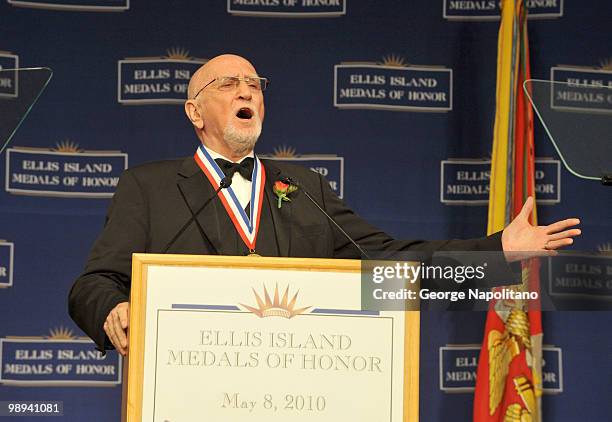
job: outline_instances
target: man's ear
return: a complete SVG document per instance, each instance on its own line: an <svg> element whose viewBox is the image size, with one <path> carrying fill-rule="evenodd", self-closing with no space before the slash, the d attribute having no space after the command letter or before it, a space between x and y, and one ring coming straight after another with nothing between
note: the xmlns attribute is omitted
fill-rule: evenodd
<svg viewBox="0 0 612 422"><path fill-rule="evenodd" d="M203 117L198 108L195 100L187 100L184 106L185 112L187 116L194 126L198 129L203 129L204 123Z"/></svg>

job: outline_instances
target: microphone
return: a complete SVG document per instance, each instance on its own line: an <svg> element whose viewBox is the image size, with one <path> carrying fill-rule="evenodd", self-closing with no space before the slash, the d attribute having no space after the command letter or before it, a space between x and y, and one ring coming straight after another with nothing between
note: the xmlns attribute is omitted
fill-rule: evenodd
<svg viewBox="0 0 612 422"><path fill-rule="evenodd" d="M182 227L165 247L162 253L166 253L169 249L192 222L196 221L197 217L212 200L218 196L219 192L223 189L230 187L232 183L232 179L226 176L221 181L219 186L211 197L194 213L192 211L192 216ZM192 209L188 207L191 210Z"/></svg>
<svg viewBox="0 0 612 422"><path fill-rule="evenodd" d="M305 195L318 209L344 236L347 239L357 248L359 252L369 260L371 260L371 258L360 246L335 220L335 219L328 214L316 201L304 187L294 179L288 176L281 175L280 179L283 183L288 184L292 184L298 187Z"/></svg>

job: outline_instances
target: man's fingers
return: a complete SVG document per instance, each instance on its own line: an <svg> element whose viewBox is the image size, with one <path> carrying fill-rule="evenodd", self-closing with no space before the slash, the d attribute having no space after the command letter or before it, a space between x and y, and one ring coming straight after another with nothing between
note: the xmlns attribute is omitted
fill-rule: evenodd
<svg viewBox="0 0 612 422"><path fill-rule="evenodd" d="M119 309L115 308L111 313L113 320L115 331L116 334L122 348L123 349L127 349L128 341L125 330L123 326L122 319L120 315L121 311ZM125 320L125 315L123 319Z"/></svg>
<svg viewBox="0 0 612 422"><path fill-rule="evenodd" d="M123 355L127 355L128 341L126 333L126 329L129 323L128 315L129 311L129 304L126 302L122 302L110 311L104 323L103 327L109 339L117 351Z"/></svg>
<svg viewBox="0 0 612 422"><path fill-rule="evenodd" d="M547 234L551 234L555 233L560 232L568 228L579 224L580 220L576 218L569 218L571 219L562 220L546 226L545 230Z"/></svg>
<svg viewBox="0 0 612 422"><path fill-rule="evenodd" d="M108 326L109 340L110 338L112 344L115 346L116 350L122 354L125 354L125 350L120 340L118 333L117 327L111 315L108 322Z"/></svg>
<svg viewBox="0 0 612 422"><path fill-rule="evenodd" d="M555 233L549 236L549 241L557 240L561 239L566 238L577 236L581 234L581 230L579 229L569 229L571 230L567 230L557 233Z"/></svg>
<svg viewBox="0 0 612 422"><path fill-rule="evenodd" d="M124 352L122 348L119 340L115 331L115 328L112 319L109 314L109 316L104 324L104 329L111 342L116 349L118 351L123 354L124 354Z"/></svg>
<svg viewBox="0 0 612 422"><path fill-rule="evenodd" d="M123 329L127 329L129 322L129 306L126 302L125 305L121 304L116 308L118 311L121 323L121 325Z"/></svg>
<svg viewBox="0 0 612 422"><path fill-rule="evenodd" d="M572 238L564 238L564 239L549 241L546 245L546 249L553 250L566 246L570 245L574 242Z"/></svg>

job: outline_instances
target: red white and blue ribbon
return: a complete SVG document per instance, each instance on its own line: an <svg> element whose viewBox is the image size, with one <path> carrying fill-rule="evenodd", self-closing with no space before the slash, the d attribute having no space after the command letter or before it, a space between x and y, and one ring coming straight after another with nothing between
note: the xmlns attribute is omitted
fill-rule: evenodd
<svg viewBox="0 0 612 422"><path fill-rule="evenodd" d="M250 204L250 215L248 216L238 200L231 186L218 192L220 199L233 224L249 251L254 252L258 233L265 183L265 171L258 157L255 155L252 177L252 186ZM196 162L208 179L215 190L219 188L221 180L226 176L202 144L196 151L194 158Z"/></svg>

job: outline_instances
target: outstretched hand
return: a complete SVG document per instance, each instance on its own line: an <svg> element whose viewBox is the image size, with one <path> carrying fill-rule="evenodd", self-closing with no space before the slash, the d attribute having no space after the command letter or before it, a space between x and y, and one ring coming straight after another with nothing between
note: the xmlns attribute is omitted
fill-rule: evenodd
<svg viewBox="0 0 612 422"><path fill-rule="evenodd" d="M529 197L516 217L504 230L502 234L502 246L504 252L532 252L553 251L562 247L573 244L573 237L581 234L581 230L573 227L579 224L580 220L576 218L571 218L559 221L546 226L534 226L528 221L534 206L534 201L533 197Z"/></svg>

